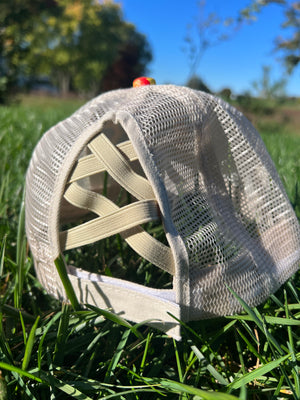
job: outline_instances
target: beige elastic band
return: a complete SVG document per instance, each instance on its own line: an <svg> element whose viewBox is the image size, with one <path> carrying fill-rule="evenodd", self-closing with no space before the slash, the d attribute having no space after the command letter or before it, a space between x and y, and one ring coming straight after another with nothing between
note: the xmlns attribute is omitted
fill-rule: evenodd
<svg viewBox="0 0 300 400"><path fill-rule="evenodd" d="M130 193L138 199L140 200L145 199L153 199L155 196L151 186L147 179L135 173L125 158L118 150L108 139L103 133L94 138L88 146L98 159L102 161L108 173L122 186Z"/></svg>
<svg viewBox="0 0 300 400"><path fill-rule="evenodd" d="M104 172L106 169L105 165L92 153L79 159L75 168L68 182L69 183L73 182L86 177L94 175L101 172ZM130 141L126 141L121 143L116 146L120 152L124 154L131 162L137 159L137 156Z"/></svg>
<svg viewBox="0 0 300 400"><path fill-rule="evenodd" d="M169 247L163 244L144 231L140 226L138 226L122 232L120 234L135 251L139 255L153 264L173 275L175 274L172 253ZM77 207L89 210L99 215L106 215L118 210L120 208L110 200L105 197L94 192L83 188L76 183L74 183L69 186L64 195L67 201Z"/></svg>
<svg viewBox="0 0 300 400"><path fill-rule="evenodd" d="M67 250L80 246L92 243L129 229L138 225L146 223L158 219L157 205L156 201L152 199L153 200L144 200L133 203L123 207L112 213L92 220L73 228L67 230L60 233L60 241L62 249Z"/></svg>

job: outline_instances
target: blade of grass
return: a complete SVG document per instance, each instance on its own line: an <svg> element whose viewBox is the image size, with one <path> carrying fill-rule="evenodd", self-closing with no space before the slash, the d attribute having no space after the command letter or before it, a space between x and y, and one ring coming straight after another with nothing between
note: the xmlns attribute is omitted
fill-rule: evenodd
<svg viewBox="0 0 300 400"><path fill-rule="evenodd" d="M277 341L266 328L265 323L264 325L263 319L255 308L252 310L243 299L236 294L231 288L227 286L229 290L232 294L239 302L253 322L255 322L258 328L263 332L270 343L274 346L281 356L284 354L284 353L281 347L278 343Z"/></svg>
<svg viewBox="0 0 300 400"><path fill-rule="evenodd" d="M296 303L294 304L287 304L287 307L289 311L296 310L300 310L300 304ZM282 307L281 307L275 310L277 312L281 312L285 311L285 306L284 306Z"/></svg>
<svg viewBox="0 0 300 400"><path fill-rule="evenodd" d="M239 338L236 332L235 331L235 336L236 346L238 353L239 358L241 366L241 370L243 375L246 373L246 369L244 360L242 347L240 343ZM240 397L239 395L240 400L246 400L247 398L247 390L246 385L242 385L240 389Z"/></svg>
<svg viewBox="0 0 300 400"><path fill-rule="evenodd" d="M108 390L116 388L116 387L121 388L128 388L128 386L118 385L101 382L98 381L94 379L88 378L87 377L63 368L61 367L57 367L56 370L61 373L68 374L68 376L73 377L76 382L77 387L80 388L84 388L91 391L93 389L104 389ZM111 393L115 393L114 389ZM143 387L147 387L146 385Z"/></svg>
<svg viewBox="0 0 300 400"><path fill-rule="evenodd" d="M98 348L100 352L101 346L99 342L97 342L95 346L95 349L90 356L87 363L86 364L85 370L83 371L83 375L86 377L88 377L90 373L92 367L98 350Z"/></svg>
<svg viewBox="0 0 300 400"><path fill-rule="evenodd" d="M274 350L275 348L281 357L281 358L285 357L283 350L277 341L274 337L268 330L266 326L262 316L261 316L256 308L252 309L247 305L245 301L238 296L232 289L228 287L229 291L234 295L240 303L244 309L256 324L260 330L264 333L268 343L270 344L271 350L275 359L273 362L275 363L278 361L277 356L278 356ZM282 366L279 362L279 367L286 380L287 383L293 392L294 396L296 397L293 386L288 373Z"/></svg>
<svg viewBox="0 0 300 400"><path fill-rule="evenodd" d="M159 384L155 383L152 382L151 379L158 379L156 378L152 378L144 377L140 375L136 372L124 366L121 366L122 369L126 371L128 375L132 375L132 377L134 377L140 382L141 382L148 387L149 387L157 393L158 395L163 396L163 393L161 389ZM129 380L131 387L133 386L138 387L142 387L142 385L139 385L137 386L133 384L133 381ZM121 388L119 387L125 388L125 386L116 385L117 388ZM151 371L150 371L149 375L152 376ZM150 384L149 382L150 380Z"/></svg>
<svg viewBox="0 0 300 400"><path fill-rule="evenodd" d="M295 354L294 342L293 337L291 325L287 327L289 341L287 343L290 353L291 351L292 357L292 373L294 380L295 385L294 390L297 396L297 398L300 398L300 388L299 373L297 365L297 362ZM285 310L285 314L287 319L291 319L290 313L288 307L288 303L287 294L286 290L284 290L284 294L285 304L284 303Z"/></svg>
<svg viewBox="0 0 300 400"><path fill-rule="evenodd" d="M24 380L23 380L22 376L18 374L15 372L11 372L14 377L20 388L22 388L27 396L28 399L33 400L37 400L37 399L33 394L30 389L28 383L28 379Z"/></svg>
<svg viewBox="0 0 300 400"><path fill-rule="evenodd" d="M161 388L167 389L168 391L176 393L183 393L190 394L195 396L199 396L202 400L237 400L236 397L226 393L205 391L182 383L167 379L161 378L153 379L153 384L159 384ZM149 378L148 383L152 382Z"/></svg>
<svg viewBox="0 0 300 400"><path fill-rule="evenodd" d="M131 331L129 329L124 332L120 341L109 364L105 377L104 382L108 383L113 375L117 365L123 352L124 348L125 347L129 336Z"/></svg>
<svg viewBox="0 0 300 400"><path fill-rule="evenodd" d="M97 394L99 394L98 390L101 389L105 390L111 393L112 396L120 396L121 392L116 392L116 389L130 389L130 391L123 392L121 393L130 393L138 391L145 392L145 391L154 392L162 396L163 396L163 392L156 389L157 386L159 389L159 385L149 385L147 382L142 385L120 385L112 384L101 382L79 375L68 370L68 372L62 368L58 367L56 371L61 371L76 379L73 381L67 381L72 385L76 386L76 388L80 390L84 390L92 392L93 390L97 390ZM131 371L126 368L122 368L127 371L135 377L139 378L138 374ZM98 397L101 398L110 398L106 394L105 397Z"/></svg>
<svg viewBox="0 0 300 400"><path fill-rule="evenodd" d="M8 196L6 192L7 192L7 188L9 187L10 175L10 171L7 171L6 175L3 176L1 180L0 193L0 217L2 217L6 214L8 206L7 203L7 198Z"/></svg>
<svg viewBox="0 0 300 400"><path fill-rule="evenodd" d="M191 351L190 356L187 363L186 364L185 372L183 378L183 382L185 381L186 377L187 377L190 370L194 365L197 361L198 359L195 355L193 351ZM197 371L198 376L200 371L198 368ZM197 384L193 385L196 386L197 386ZM197 378L196 379L197 381Z"/></svg>
<svg viewBox="0 0 300 400"><path fill-rule="evenodd" d="M32 315L22 310L19 310L7 304L4 304L0 306L0 310L2 307L2 312L3 310L4 314L12 317L15 319L17 319L21 315L24 322L29 323L34 323L35 321L35 317Z"/></svg>
<svg viewBox="0 0 300 400"><path fill-rule="evenodd" d="M169 315L181 325L185 330L187 332L193 335L198 340L200 340L199 334L187 324L179 319L171 313L169 312L166 313Z"/></svg>
<svg viewBox="0 0 300 400"><path fill-rule="evenodd" d="M45 372L41 372L41 375L43 378L48 384L50 386L53 388L59 389L61 391L76 399L77 400L93 400L92 398L83 393L75 387L68 384L59 379L58 379L51 374L50 373L46 374Z"/></svg>
<svg viewBox="0 0 300 400"><path fill-rule="evenodd" d="M273 294L271 294L270 297L278 307L283 307L283 303Z"/></svg>
<svg viewBox="0 0 300 400"><path fill-rule="evenodd" d="M48 383L37 376L13 365L5 362L1 362L0 360L0 369L3 369L17 374L21 376L23 376L39 383L47 384Z"/></svg>
<svg viewBox="0 0 300 400"><path fill-rule="evenodd" d="M138 379L138 380L143 382L151 387L157 391L163 389L167 390L167 392L181 394L191 394L199 397L204 400L237 400L236 397L227 393L219 392L215 392L205 391L189 385L165 378L155 378L143 377L131 370L127 371Z"/></svg>
<svg viewBox="0 0 300 400"><path fill-rule="evenodd" d="M93 400L93 399L80 391L76 388L68 384L67 384L60 380L52 377L54 380L54 384L56 388L69 395L77 400Z"/></svg>
<svg viewBox="0 0 300 400"><path fill-rule="evenodd" d="M131 390L127 390L120 392L116 392L112 394L106 395L104 397L98 398L101 399L107 399L107 400L116 398L119 399L123 399L127 398L122 396L131 395L129 394L134 395L137 393L156 393L156 390L147 388L141 389L139 389L134 386L133 386L129 389ZM134 398L138 399L140 398L135 396ZM133 397L128 397L131 398Z"/></svg>
<svg viewBox="0 0 300 400"><path fill-rule="evenodd" d="M13 357L12 352L11 350L3 328L3 315L1 311L0 314L0 348L2 352L2 355L0 352L0 355L1 359L6 358L10 361L9 362L13 364Z"/></svg>
<svg viewBox="0 0 300 400"><path fill-rule="evenodd" d="M291 326L288 326L287 329L289 341L290 346L294 354L294 343ZM284 290L284 294L285 302L284 306L286 319L291 319L289 309L288 311L287 296L286 290Z"/></svg>
<svg viewBox="0 0 300 400"><path fill-rule="evenodd" d="M288 281L287 284L287 286L290 290L297 302L300 303L300 301L297 290L296 290L291 281Z"/></svg>
<svg viewBox="0 0 300 400"><path fill-rule="evenodd" d="M247 384L255 379L257 379L262 376L263 376L277 367L286 360L291 357L291 353L270 362L256 369L237 379L227 386L231 389L238 389L242 386Z"/></svg>
<svg viewBox="0 0 300 400"><path fill-rule="evenodd" d="M231 321L223 327L214 335L210 341L210 345L216 341L220 336L228 332L236 323L236 321L234 320L232 321Z"/></svg>
<svg viewBox="0 0 300 400"><path fill-rule="evenodd" d="M145 367L146 361L147 356L150 343L151 339L152 339L153 335L152 333L148 333L146 340L145 346L142 359L140 366L140 373L142 376Z"/></svg>
<svg viewBox="0 0 300 400"><path fill-rule="evenodd" d="M22 294L24 279L24 272L26 253L25 255L26 250L25 229L25 214L24 193L23 195L19 216L18 229L17 233L16 256L17 271L16 278L16 284L14 294L14 304L17 309L21 308L22 298Z"/></svg>
<svg viewBox="0 0 300 400"><path fill-rule="evenodd" d="M294 350L291 347L289 341L287 344L289 349L291 352L291 359L292 373L292 377L293 375L295 385L290 389L296 394L296 398L298 399L299 398L300 400L300 391L299 372L299 368L297 364L297 361Z"/></svg>
<svg viewBox="0 0 300 400"><path fill-rule="evenodd" d="M218 382L223 385L227 386L229 382L209 363L205 357L197 347L198 346L192 345L191 347L197 357L200 362L201 363L205 362L205 366L208 371L216 380Z"/></svg>
<svg viewBox="0 0 300 400"><path fill-rule="evenodd" d="M62 362L64 357L66 341L67 341L67 337L69 333L68 328L69 327L70 313L69 307L66 303L62 303L62 310L60 318L59 323L56 340L55 347L53 355L53 363L56 365L61 365Z"/></svg>
<svg viewBox="0 0 300 400"><path fill-rule="evenodd" d="M207 361L205 357L195 344L191 346L191 347L194 353L200 362L206 361L205 362L206 369L210 372L210 373L217 381L223 385L228 385L228 381ZM167 313L171 316L183 326L187 331L191 333L199 340L200 340L200 338L198 334L191 328L185 323L170 313ZM214 340L215 340L223 333L227 332L235 323L230 322L229 324L228 324L223 328L214 336Z"/></svg>
<svg viewBox="0 0 300 400"><path fill-rule="evenodd" d="M3 277L4 265L5 252L6 246L6 239L7 235L4 235L3 239L2 240L1 249L0 266L0 277Z"/></svg>
<svg viewBox="0 0 300 400"><path fill-rule="evenodd" d="M21 204L19 218L17 236L16 261L17 265L21 265L23 260L24 255L23 253L24 249L23 244L24 246L25 230L25 210L24 193L23 196Z"/></svg>
<svg viewBox="0 0 300 400"><path fill-rule="evenodd" d="M27 335L24 321L23 317L21 313L19 313L19 316L21 324L23 336L24 343L25 347L27 343Z"/></svg>
<svg viewBox="0 0 300 400"><path fill-rule="evenodd" d="M201 341L201 339L198 333L187 324L179 319L171 313L168 312L168 314L182 326L186 331L187 332L191 333L196 339ZM222 334L224 334L229 331L236 322L235 320L231 321L225 326L220 329L213 337L210 341L210 344L214 343ZM206 347L202 348L205 349L205 348Z"/></svg>
<svg viewBox="0 0 300 400"><path fill-rule="evenodd" d="M99 315L100 315L113 322L121 326L123 326L131 330L139 339L143 339L143 337L140 332L135 327L142 324L132 325L127 321L119 316L107 310L101 309L95 306L88 304L86 304L86 308L87 307L94 311Z"/></svg>
<svg viewBox="0 0 300 400"><path fill-rule="evenodd" d="M183 382L183 375L181 366L180 359L177 347L176 341L173 338L173 343L175 354L177 368L179 380L181 382Z"/></svg>
<svg viewBox="0 0 300 400"><path fill-rule="evenodd" d="M38 352L38 367L39 371L41 369L42 355L43 344L47 334L52 325L56 322L59 317L60 319L61 313L62 312L58 312L49 322L45 328L45 329L39 343Z"/></svg>
<svg viewBox="0 0 300 400"><path fill-rule="evenodd" d="M29 374L25 372L18 368L14 367L14 366L8 359L5 355L3 355L2 360L2 362L0 362L0 369L2 377L3 378L4 373L3 375L4 370L9 371L13 376L15 380L18 384L24 391L28 398L32 400L37 400L35 396L33 395L28 386L28 381L24 382L23 378L22 380L22 375L27 375ZM35 378L34 374L31 376ZM0 397L1 399L2 400L2 397ZM28 375L27 378L29 377Z"/></svg>
<svg viewBox="0 0 300 400"><path fill-rule="evenodd" d="M259 337L257 336L256 335L253 330L245 320L239 320L240 323L244 328L249 335L253 342L257 346L259 346Z"/></svg>
<svg viewBox="0 0 300 400"><path fill-rule="evenodd" d="M103 333L101 330L94 338L87 347L80 355L76 361L76 362L74 365L74 369L78 368L79 365L87 355L93 351L97 345L100 339L103 335ZM90 358L90 360L93 355L93 353Z"/></svg>
<svg viewBox="0 0 300 400"><path fill-rule="evenodd" d="M27 370L30 360L33 348L35 341L35 335L36 331L40 318L40 316L39 315L36 319L36 320L31 329L25 348L25 352L22 364L22 370Z"/></svg>
<svg viewBox="0 0 300 400"><path fill-rule="evenodd" d="M54 262L63 285L68 298L70 301L72 306L75 311L79 311L81 308L80 304L78 300L73 287L70 281L62 255L59 255L59 256Z"/></svg>
<svg viewBox="0 0 300 400"><path fill-rule="evenodd" d="M279 325L296 326L300 326L300 320L283 318L281 317L277 317L269 316L265 315L264 318L265 322L269 323L273 325ZM226 318L231 319L233 319L245 321L253 321L253 316L248 315L236 315L234 316L226 316Z"/></svg>
<svg viewBox="0 0 300 400"><path fill-rule="evenodd" d="M280 393L284 379L284 376L282 375L279 380L278 383L277 387L274 393L273 398L277 398L277 397Z"/></svg>
<svg viewBox="0 0 300 400"><path fill-rule="evenodd" d="M241 331L241 330L237 328L237 333L239 334L246 344L249 351L251 351L254 355L256 357L263 363L267 362L266 361L264 358L257 350L248 339Z"/></svg>

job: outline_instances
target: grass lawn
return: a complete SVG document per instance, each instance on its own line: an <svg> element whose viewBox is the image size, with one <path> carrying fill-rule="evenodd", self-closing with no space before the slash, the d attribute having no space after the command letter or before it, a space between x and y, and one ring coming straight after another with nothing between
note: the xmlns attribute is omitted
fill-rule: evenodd
<svg viewBox="0 0 300 400"><path fill-rule="evenodd" d="M254 310L244 305L245 313L241 315L190 323L183 327L183 337L181 342L176 342L163 334L146 326L133 326L112 314L104 314L98 309L75 312L68 304L61 304L47 295L36 279L24 231L24 215L22 205L25 173L33 148L44 131L76 110L82 102L74 99L66 100L38 98L23 98L20 104L0 108L0 143L2 151L0 166L0 399L115 399L216 399L300 399L300 289L300 277L299 273L263 304ZM300 135L282 131L283 123L273 126L270 121L261 123L260 130L267 147L276 165L298 217L300 217L300 197L298 185L300 174Z"/></svg>

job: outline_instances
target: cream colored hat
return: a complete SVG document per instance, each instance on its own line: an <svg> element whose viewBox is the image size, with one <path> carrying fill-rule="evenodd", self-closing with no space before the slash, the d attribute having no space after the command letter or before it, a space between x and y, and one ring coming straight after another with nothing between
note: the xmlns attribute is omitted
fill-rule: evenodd
<svg viewBox="0 0 300 400"><path fill-rule="evenodd" d="M54 263L59 254L64 254L70 280L80 301L113 311L134 322L152 320L151 324L177 338L181 336L178 323L170 314L184 321L196 320L240 312L240 304L228 289L228 285L251 306L261 303L297 270L300 257L300 231L299 224L271 160L258 133L240 112L214 96L187 88L170 85L151 85L113 91L100 95L44 134L34 151L27 174L26 185L26 229L38 278L48 292L60 299L65 299L65 292ZM140 256L170 276L171 287L167 289L151 287L89 270L89 265L76 265L70 261L69 252L89 249L103 239L116 234L120 235ZM162 221L166 242L161 242L147 231L149 221ZM120 188L131 195L132 203L117 205L117 199ZM110 180L110 196L104 191L106 175ZM103 255L99 254L99 272L103 261Z"/></svg>

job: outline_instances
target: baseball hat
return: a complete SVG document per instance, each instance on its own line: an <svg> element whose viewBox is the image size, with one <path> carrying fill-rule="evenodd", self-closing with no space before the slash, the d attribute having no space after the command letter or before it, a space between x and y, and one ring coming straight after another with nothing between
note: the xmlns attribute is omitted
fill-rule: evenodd
<svg viewBox="0 0 300 400"><path fill-rule="evenodd" d="M241 306L229 287L251 306L259 305L297 271L300 257L300 230L299 223L271 159L258 133L242 113L215 96L185 87L153 84L106 92L90 101L68 118L54 126L44 134L34 150L26 176L26 230L38 279L49 293L59 299L66 300L66 294L54 262L60 255L64 259L69 279L80 302L111 310L130 321L147 323L160 329L176 339L180 339L180 326L177 320L190 321L222 316L241 312ZM117 235L118 239L110 243L125 243L139 256L134 267L138 270L141 263L149 265L155 276L161 272L168 282L167 286L140 283L126 276L126 264L122 270L122 274L114 273L114 260L106 270L102 243ZM100 268L92 269L83 256L93 251ZM157 236L152 228L160 225L162 234ZM115 253L117 262L119 251L118 246L109 250Z"/></svg>

